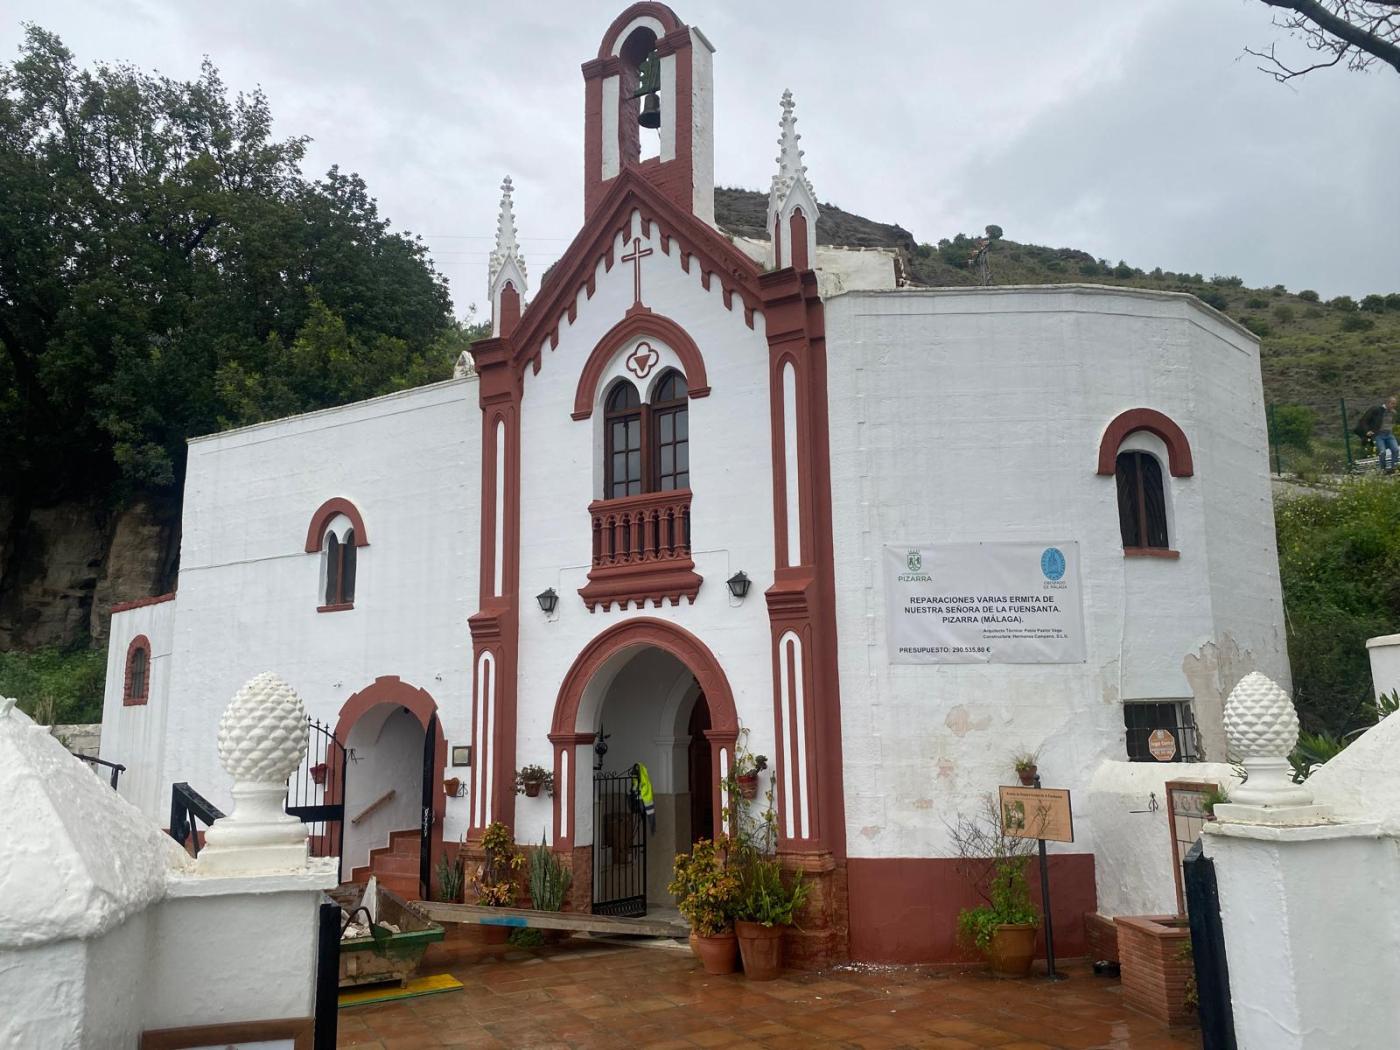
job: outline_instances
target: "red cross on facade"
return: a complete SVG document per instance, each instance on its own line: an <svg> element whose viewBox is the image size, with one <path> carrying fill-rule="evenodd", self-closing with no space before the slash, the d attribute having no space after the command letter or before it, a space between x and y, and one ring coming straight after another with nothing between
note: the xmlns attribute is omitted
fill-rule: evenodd
<svg viewBox="0 0 1400 1050"><path fill-rule="evenodd" d="M621 256L621 260L625 262L630 261L634 262L634 305L641 305L641 274L640 265L643 258L654 253L652 248L642 249L640 238L634 238L632 251Z"/></svg>

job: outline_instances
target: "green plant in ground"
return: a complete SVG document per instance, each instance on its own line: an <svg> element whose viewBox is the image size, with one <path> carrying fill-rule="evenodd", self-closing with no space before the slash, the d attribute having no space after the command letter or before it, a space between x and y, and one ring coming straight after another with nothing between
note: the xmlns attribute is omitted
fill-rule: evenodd
<svg viewBox="0 0 1400 1050"><path fill-rule="evenodd" d="M465 874L463 858L460 845L457 854L451 861L444 855L440 858L436 866L436 900L453 903L460 901L465 883Z"/></svg>
<svg viewBox="0 0 1400 1050"><path fill-rule="evenodd" d="M485 854L485 861L477 869L473 883L477 896L477 903L486 906L513 906L516 898L516 875L526 862L524 856L516 850L512 834L509 828L498 820L488 825L483 835L482 844Z"/></svg>
<svg viewBox="0 0 1400 1050"><path fill-rule="evenodd" d="M1277 446L1287 447L1306 452L1310 450L1318 416L1313 410L1301 405L1281 405L1271 406L1267 416L1270 443Z"/></svg>
<svg viewBox="0 0 1400 1050"><path fill-rule="evenodd" d="M507 941L514 946L524 948L538 947L544 944L545 938L541 930L526 927L513 929L507 937Z"/></svg>
<svg viewBox="0 0 1400 1050"><path fill-rule="evenodd" d="M105 686L106 650L72 649L49 647L26 652L20 651L0 652L0 695L17 698L19 709L44 724L81 724L101 722Z"/></svg>
<svg viewBox="0 0 1400 1050"><path fill-rule="evenodd" d="M570 870L549 848L542 834L541 844L531 849L529 855L529 886L532 903L535 910L560 911L573 876Z"/></svg>
<svg viewBox="0 0 1400 1050"><path fill-rule="evenodd" d="M734 918L767 926L791 925L808 896L810 887L804 880L801 871L797 871L789 883L784 881L780 863L775 859L751 855L743 859L739 872L739 891L734 906Z"/></svg>
<svg viewBox="0 0 1400 1050"><path fill-rule="evenodd" d="M1305 730L1300 732L1297 742L1288 759L1293 771L1292 776L1294 781L1300 783L1310 776L1315 767L1324 764L1345 749L1346 743L1343 739L1327 733L1311 733Z"/></svg>
<svg viewBox="0 0 1400 1050"><path fill-rule="evenodd" d="M997 926L1009 924L1036 924L1040 916L1031 902L1027 878L1030 856L1036 847L1034 839L1006 835L996 796L984 796L982 809L973 816L960 816L947 828L957 851L960 871L973 886L983 904L960 911L958 921L959 938L983 951L987 950Z"/></svg>
<svg viewBox="0 0 1400 1050"><path fill-rule="evenodd" d="M1231 801L1227 790L1217 784L1203 794L1201 805L1202 812L1208 816L1213 815L1214 807L1221 804L1227 804Z"/></svg>
<svg viewBox="0 0 1400 1050"><path fill-rule="evenodd" d="M731 922L740 890L739 878L728 868L726 847L707 839L701 839L686 853L678 854L675 859L672 879L667 889L676 899L678 908L696 934L713 937L723 932Z"/></svg>

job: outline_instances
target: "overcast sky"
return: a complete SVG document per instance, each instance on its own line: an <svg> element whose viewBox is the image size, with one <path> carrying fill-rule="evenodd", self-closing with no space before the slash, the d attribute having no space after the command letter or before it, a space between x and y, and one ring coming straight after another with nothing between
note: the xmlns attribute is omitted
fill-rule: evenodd
<svg viewBox="0 0 1400 1050"><path fill-rule="evenodd" d="M1241 48L1281 38L1260 0L1030 0L769 4L678 0L671 6L715 44L716 183L766 189L774 168L779 96L792 88L809 171L820 199L874 219L898 223L926 242L999 223L1011 239L1081 249L1140 267L1242 275L1247 284L1315 288L1325 296L1400 291L1400 77L1385 68L1366 75L1326 69L1282 87L1257 70ZM0 54L12 61L26 19L59 33L82 64L121 59L180 78L192 78L207 53L233 89L262 85L282 135L312 135L306 170L317 175L332 164L361 173L393 224L422 234L451 285L458 312L481 302L501 176L515 178L518 223L532 280L558 256L581 222L583 84L579 69L625 2L520 3L261 0L202 5L179 0L8 0L0 27Z"/></svg>

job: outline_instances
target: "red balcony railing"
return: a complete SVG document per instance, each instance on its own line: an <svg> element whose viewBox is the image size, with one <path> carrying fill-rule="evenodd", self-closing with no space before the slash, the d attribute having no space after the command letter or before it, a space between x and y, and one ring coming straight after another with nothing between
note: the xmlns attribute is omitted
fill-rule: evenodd
<svg viewBox="0 0 1400 1050"><path fill-rule="evenodd" d="M649 600L658 605L665 599L677 604L682 596L693 601L702 579L692 571L690 510L692 494L689 488L594 501L589 507L592 533L592 564L587 585L579 591L591 610L600 604L607 610L614 603L624 607L634 602L643 607Z"/></svg>

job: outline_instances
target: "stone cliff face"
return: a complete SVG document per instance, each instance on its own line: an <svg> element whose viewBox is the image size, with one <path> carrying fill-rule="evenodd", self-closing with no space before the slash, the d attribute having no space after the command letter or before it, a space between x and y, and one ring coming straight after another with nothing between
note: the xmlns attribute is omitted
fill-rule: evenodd
<svg viewBox="0 0 1400 1050"><path fill-rule="evenodd" d="M129 507L116 511L93 503L69 502L48 507L18 508L0 499L0 650L76 645L89 640L95 647L105 644L111 607L114 603L168 592L175 582L179 543L179 501L173 497L135 500Z"/></svg>

